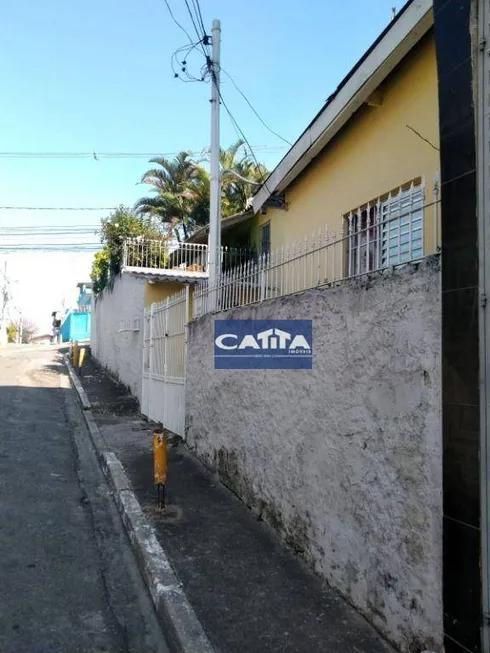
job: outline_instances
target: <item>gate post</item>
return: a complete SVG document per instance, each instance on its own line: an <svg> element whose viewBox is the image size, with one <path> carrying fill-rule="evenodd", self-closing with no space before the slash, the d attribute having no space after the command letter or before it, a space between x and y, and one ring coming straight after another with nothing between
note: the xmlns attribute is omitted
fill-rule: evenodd
<svg viewBox="0 0 490 653"><path fill-rule="evenodd" d="M184 362L183 369L184 380L183 387L184 396L183 400L184 410L184 424L183 435L185 441L186 439L186 430L185 426L186 420L186 402L187 392L186 388L187 370L187 359L188 339L189 323L193 317L193 307L192 305L193 297L190 284L187 284L185 288L185 303L184 326L184 347L183 358Z"/></svg>
<svg viewBox="0 0 490 653"><path fill-rule="evenodd" d="M169 307L170 299L168 296L165 301L165 305L163 326L164 330L163 351L163 375L165 382L163 383L167 383L168 357L168 348L169 326ZM168 421L168 401L166 397L164 397L163 404L163 423L164 427L167 427Z"/></svg>
<svg viewBox="0 0 490 653"><path fill-rule="evenodd" d="M152 382L153 360L154 345L153 336L154 323L155 303L153 302L150 309L149 337L148 381L148 418L153 420L152 404Z"/></svg>

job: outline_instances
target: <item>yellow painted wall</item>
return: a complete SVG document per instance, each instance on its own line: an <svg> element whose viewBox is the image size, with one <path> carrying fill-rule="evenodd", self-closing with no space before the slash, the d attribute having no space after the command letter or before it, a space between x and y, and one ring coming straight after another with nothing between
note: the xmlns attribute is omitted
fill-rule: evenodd
<svg viewBox="0 0 490 653"><path fill-rule="evenodd" d="M145 287L145 295L144 299L145 307L149 306L155 302L160 302L177 293L184 288L185 284L181 282L158 282L156 283L147 283Z"/></svg>
<svg viewBox="0 0 490 653"><path fill-rule="evenodd" d="M383 100L381 106L375 107L364 105L318 156L286 190L285 197L289 205L289 210L268 209L267 214L259 216L260 225L270 220L272 250L300 239L326 226L340 238L344 216L350 211L410 181L421 178L425 186L425 204L433 201L434 174L439 171L439 151L412 132L406 125L411 126L438 148L439 142L437 74L434 37L430 32L393 72L380 88ZM433 253L435 249L434 223L432 219L434 207L425 208L426 226L424 237L426 254Z"/></svg>

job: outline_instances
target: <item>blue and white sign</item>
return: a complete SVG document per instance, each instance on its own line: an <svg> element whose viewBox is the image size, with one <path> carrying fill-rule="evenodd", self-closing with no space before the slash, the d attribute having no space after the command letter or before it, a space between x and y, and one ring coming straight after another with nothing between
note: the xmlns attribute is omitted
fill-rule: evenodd
<svg viewBox="0 0 490 653"><path fill-rule="evenodd" d="M312 369L312 320L215 320L214 347L215 369Z"/></svg>

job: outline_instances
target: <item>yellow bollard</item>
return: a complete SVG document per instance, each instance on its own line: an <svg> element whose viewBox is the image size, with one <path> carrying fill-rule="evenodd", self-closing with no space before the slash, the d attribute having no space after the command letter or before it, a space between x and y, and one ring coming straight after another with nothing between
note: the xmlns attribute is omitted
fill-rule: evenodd
<svg viewBox="0 0 490 653"><path fill-rule="evenodd" d="M85 358L86 348L82 347L79 351L79 356L78 365L80 373L81 375L81 371Z"/></svg>
<svg viewBox="0 0 490 653"><path fill-rule="evenodd" d="M79 356L79 348L78 341L75 341L73 345L73 356L72 363L75 370L78 366Z"/></svg>
<svg viewBox="0 0 490 653"><path fill-rule="evenodd" d="M165 508L165 487L167 479L167 442L165 429L157 429L153 431L153 446L154 468L154 482L156 486L157 494L157 504L159 509Z"/></svg>

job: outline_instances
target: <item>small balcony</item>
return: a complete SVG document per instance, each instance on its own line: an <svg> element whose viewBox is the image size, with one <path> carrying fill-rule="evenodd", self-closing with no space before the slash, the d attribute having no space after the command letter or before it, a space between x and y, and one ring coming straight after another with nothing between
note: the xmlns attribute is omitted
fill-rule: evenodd
<svg viewBox="0 0 490 653"><path fill-rule="evenodd" d="M151 240L135 238L125 240L123 246L123 271L136 273L178 280L199 280L208 278L208 246L204 244L188 243L169 244L168 240ZM253 256L249 250L226 247L222 247L222 266L223 270L245 263Z"/></svg>

